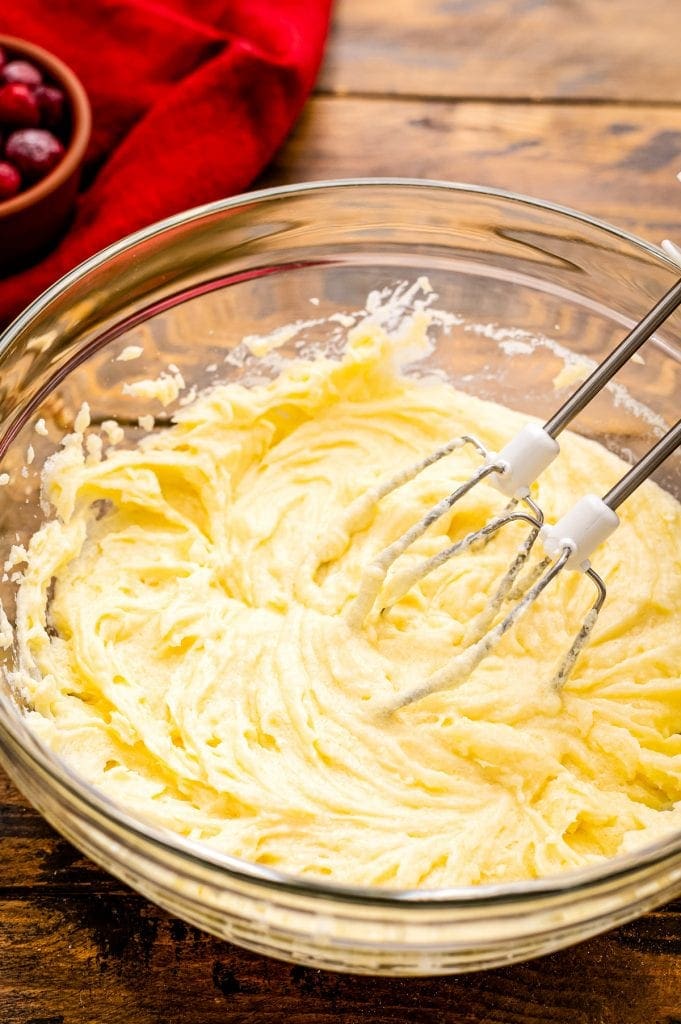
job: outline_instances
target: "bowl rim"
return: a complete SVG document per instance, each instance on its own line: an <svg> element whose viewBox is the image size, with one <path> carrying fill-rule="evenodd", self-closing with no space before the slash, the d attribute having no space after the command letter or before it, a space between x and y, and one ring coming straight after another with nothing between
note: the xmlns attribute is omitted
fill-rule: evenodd
<svg viewBox="0 0 681 1024"><path fill-rule="evenodd" d="M681 829L628 853L556 875L519 881L425 889L405 889L356 886L304 877L238 858L137 818L82 778L62 758L45 746L14 711L8 711L14 730L9 742L18 742L16 727L22 733L21 752L78 800L84 802L111 825L122 828L162 851L179 855L189 874L192 868L216 868L239 881L302 896L385 909L411 908L411 912L534 903L596 888L600 883L617 881L655 864L681 855ZM301 194L341 189L388 187L474 194L528 206L583 223L635 246L678 274L679 267L662 249L607 222L568 207L510 191L470 183L395 177L373 177L314 181L256 190L187 209L128 235L85 260L39 295L0 335L0 356L44 308L65 290L110 259L174 227L239 206L246 206ZM6 701L0 697L0 712L4 712ZM0 715L0 730L7 728Z"/></svg>
<svg viewBox="0 0 681 1024"><path fill-rule="evenodd" d="M47 70L51 77L58 81L66 93L71 110L73 123L71 136L63 158L44 178L0 204L0 219L7 218L34 205L59 188L75 172L82 161L90 139L92 119L90 103L84 87L71 68L53 53L25 39L0 33L0 46L16 52L33 59L39 66Z"/></svg>
<svg viewBox="0 0 681 1024"><path fill-rule="evenodd" d="M355 177L304 182L253 190L192 207L171 215L126 235L88 257L55 281L31 301L0 333L0 355L18 332L22 330L38 312L61 292L107 261L141 242L154 237L173 227L239 206L302 194L342 189L398 187L440 190L444 192L467 193L500 199L522 206L528 206L586 224L644 251L678 274L679 266L661 247L603 220L573 208L521 193L494 187L465 182L392 176Z"/></svg>

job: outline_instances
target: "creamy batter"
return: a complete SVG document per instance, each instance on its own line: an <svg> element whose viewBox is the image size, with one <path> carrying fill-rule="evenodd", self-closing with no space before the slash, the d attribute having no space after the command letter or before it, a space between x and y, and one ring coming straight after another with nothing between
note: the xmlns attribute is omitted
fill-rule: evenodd
<svg viewBox="0 0 681 1024"><path fill-rule="evenodd" d="M393 365L390 340L378 328L352 331L343 361L292 362L272 383L250 387L219 385L179 411L174 425L103 456L82 422L44 469L44 491L54 514L30 541L19 590L17 616L24 692L34 730L77 771L130 813L252 862L342 883L407 887L486 883L548 875L608 857L681 825L681 644L681 506L654 485L645 485L622 509L622 526L593 559L608 584L608 604L559 701L549 680L593 599L589 583L578 573L566 573L466 681L387 716L382 710L437 670L462 648L467 625L483 607L524 533L510 526L483 550L467 553L431 574L382 614L380 599L360 627L348 616L364 565L480 464L468 448L454 453L370 509L350 530L342 512L364 491L452 437L471 429L493 449L502 446L526 420L515 412L459 392L447 384L404 377ZM568 434L559 457L534 490L551 521L585 491L602 492L623 472L623 464L600 446ZM399 559L400 570L442 548L485 520L505 499L484 482Z"/></svg>

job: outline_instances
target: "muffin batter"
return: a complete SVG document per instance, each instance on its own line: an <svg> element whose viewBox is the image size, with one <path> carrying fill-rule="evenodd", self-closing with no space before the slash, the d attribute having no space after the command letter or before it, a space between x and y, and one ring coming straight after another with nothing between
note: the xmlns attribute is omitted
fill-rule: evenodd
<svg viewBox="0 0 681 1024"><path fill-rule="evenodd" d="M593 561L607 581L609 601L559 701L548 685L592 598L592 589L579 573L565 573L462 686L432 695L386 718L381 710L439 668L461 648L467 623L481 610L523 535L522 526L507 527L484 549L462 555L423 580L382 615L379 600L362 627L351 628L347 616L365 564L480 463L468 449L457 451L375 506L351 532L343 530L343 510L368 487L464 431L496 449L526 421L517 413L456 391L448 383L407 378L394 368L391 343L380 329L363 326L352 331L343 361L291 362L275 381L248 389L236 384L216 386L177 413L174 425L104 457L82 421L44 470L44 492L55 514L31 539L18 593L17 626L22 663L20 677L34 730L78 772L128 812L239 857L295 873L351 884L408 887L495 882L548 875L611 856L681 825L681 628L681 505L650 483L623 506L621 527ZM603 448L568 434L560 457L534 489L551 521L585 491L605 489L622 473L622 463ZM483 483L401 557L399 568L434 553L485 520L505 502L493 487Z"/></svg>

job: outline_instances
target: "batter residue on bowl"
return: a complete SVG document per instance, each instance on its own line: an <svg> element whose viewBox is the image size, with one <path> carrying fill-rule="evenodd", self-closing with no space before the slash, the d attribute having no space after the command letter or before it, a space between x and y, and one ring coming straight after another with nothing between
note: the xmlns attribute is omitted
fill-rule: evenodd
<svg viewBox="0 0 681 1024"><path fill-rule="evenodd" d="M593 593L579 573L566 573L460 688L435 694L385 719L379 710L446 663L461 646L467 622L481 610L523 533L507 528L488 546L447 563L381 615L379 602L361 629L350 629L345 618L365 564L428 508L470 474L479 457L460 450L378 504L349 537L340 528L344 508L377 480L418 459L450 437L471 430L496 449L525 422L522 415L456 391L449 383L404 377L394 365L392 342L379 328L364 324L352 331L343 360L293 361L268 385L218 385L177 412L174 425L103 456L83 422L44 468L44 492L54 511L29 543L18 593L17 630L22 662L19 676L31 726L71 766L128 812L236 856L302 875L361 885L428 887L536 878L609 857L681 824L681 684L681 505L653 484L646 485L624 506L621 527L594 560L608 584L609 601L558 705L548 688L553 671L580 623ZM605 489L622 473L622 462L596 444L569 434L559 460L544 474L535 492L549 519L559 516L581 492ZM399 563L430 555L481 522L505 500L485 483L423 537Z"/></svg>

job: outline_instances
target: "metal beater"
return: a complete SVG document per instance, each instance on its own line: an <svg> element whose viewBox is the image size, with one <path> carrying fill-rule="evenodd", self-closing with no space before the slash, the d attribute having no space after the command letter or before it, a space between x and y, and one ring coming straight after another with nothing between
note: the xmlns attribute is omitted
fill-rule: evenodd
<svg viewBox="0 0 681 1024"><path fill-rule="evenodd" d="M513 522L525 522L530 528L513 561L501 579L487 608L470 624L465 638L468 647L422 684L399 698L389 711L408 705L431 693L461 683L563 570L583 571L596 588L596 598L570 648L553 678L555 691L562 688L591 633L606 596L605 583L588 561L592 553L615 529L619 522L616 510L681 444L681 419L622 478L602 499L594 494L584 496L555 525L545 526L543 513L529 493L530 486L559 454L558 436L681 304L681 283L680 279L599 365L544 425L528 424L498 453L489 451L471 434L451 440L426 458L366 492L346 510L341 531L349 533L356 529L376 502L409 481L431 465L465 445L472 445L483 461L470 478L426 512L421 519L377 555L364 570L359 589L346 615L350 626L360 628L384 586L390 566L431 526L486 477L510 500L504 510L454 544L411 569L393 574L385 588L381 611L391 606L414 584L453 557L477 543L488 541L501 528ZM517 579L539 537L546 555L521 581ZM499 622L493 624L503 603L510 600L518 601ZM679 248L664 242L665 249L677 262L681 262Z"/></svg>

